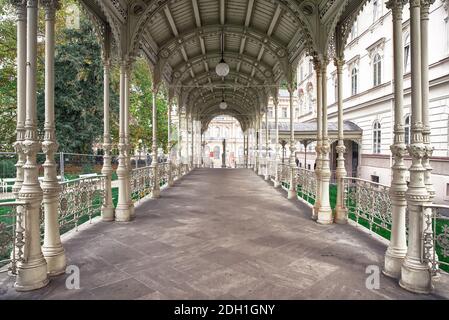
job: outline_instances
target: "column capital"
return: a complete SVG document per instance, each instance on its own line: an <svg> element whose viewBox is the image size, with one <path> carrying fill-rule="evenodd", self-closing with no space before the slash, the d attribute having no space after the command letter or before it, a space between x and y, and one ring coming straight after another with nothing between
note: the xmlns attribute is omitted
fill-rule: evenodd
<svg viewBox="0 0 449 320"><path fill-rule="evenodd" d="M416 7L420 7L421 5L421 0L410 0L410 9Z"/></svg>
<svg viewBox="0 0 449 320"><path fill-rule="evenodd" d="M61 5L59 0L40 0L40 3L44 8L46 12L54 12L59 9L60 9Z"/></svg>
<svg viewBox="0 0 449 320"><path fill-rule="evenodd" d="M392 10L393 14L398 13L399 13L401 18L402 18L402 12L403 8L408 1L406 0L389 0L386 2L386 6L387 8ZM393 15L393 19L394 18L397 16Z"/></svg>
<svg viewBox="0 0 449 320"><path fill-rule="evenodd" d="M26 21L26 9L27 1L25 0L10 0L11 5L13 5L14 6L16 10L17 20L20 21Z"/></svg>
<svg viewBox="0 0 449 320"><path fill-rule="evenodd" d="M421 19L429 19L428 15L429 15L430 6L434 3L435 0L421 0Z"/></svg>
<svg viewBox="0 0 449 320"><path fill-rule="evenodd" d="M336 67L337 68L337 72L341 73L342 71L342 69L345 63L344 57L335 57L334 60L334 64Z"/></svg>

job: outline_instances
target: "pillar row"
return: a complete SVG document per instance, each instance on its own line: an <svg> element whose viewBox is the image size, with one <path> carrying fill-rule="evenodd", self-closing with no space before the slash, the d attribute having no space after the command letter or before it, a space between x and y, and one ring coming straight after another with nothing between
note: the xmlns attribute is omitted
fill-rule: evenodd
<svg viewBox="0 0 449 320"><path fill-rule="evenodd" d="M27 46L26 81L26 112L24 128L25 132L24 140L21 145L27 161L23 164L24 180L18 195L18 200L27 203L23 211L24 225L26 233L23 255L17 265L17 275L15 285L16 290L21 291L27 291L37 289L46 286L49 281L47 273L47 263L44 257L41 249L40 232L40 211L43 194L38 178L38 167L36 159L38 153L41 147L38 137L37 130L37 107L36 98L37 85L36 81L37 61L37 41L38 19L38 0L27 0L27 29L26 36Z"/></svg>
<svg viewBox="0 0 449 320"><path fill-rule="evenodd" d="M390 242L386 252L383 273L388 276L395 278L399 278L401 273L401 267L407 250L406 237L406 209L407 205L405 197L407 186L405 175L407 169L404 162L404 157L406 154L405 135L403 113L403 55L402 32L402 13L404 4L404 0L391 0L387 3L387 7L392 10L393 28L393 40L394 92L394 143L390 147L393 156L392 177L390 192L392 207L392 221Z"/></svg>
<svg viewBox="0 0 449 320"><path fill-rule="evenodd" d="M42 144L42 149L46 157L44 164L44 178L42 183L43 195L44 217L44 241L42 249L45 258L47 262L47 271L49 275L58 275L65 272L66 264L66 259L64 250L61 243L58 218L59 200L59 196L61 189L57 176L57 168L54 156L58 149L55 132L54 91L55 84L54 79L55 34L55 13L59 6L59 2L54 0L40 0L45 10L45 111L44 140Z"/></svg>

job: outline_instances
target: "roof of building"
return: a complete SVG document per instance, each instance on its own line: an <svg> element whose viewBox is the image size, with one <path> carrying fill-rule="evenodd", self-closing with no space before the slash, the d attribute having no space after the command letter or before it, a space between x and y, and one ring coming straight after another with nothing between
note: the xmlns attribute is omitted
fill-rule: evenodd
<svg viewBox="0 0 449 320"><path fill-rule="evenodd" d="M294 128L295 132L317 132L317 122L302 122L300 123L295 123ZM362 129L354 123L350 121L344 121L344 131L349 132L358 132L362 133ZM290 122L279 122L279 131L290 131ZM332 122L328 122L328 131L338 131L338 123ZM275 122L268 122L268 129L275 129Z"/></svg>

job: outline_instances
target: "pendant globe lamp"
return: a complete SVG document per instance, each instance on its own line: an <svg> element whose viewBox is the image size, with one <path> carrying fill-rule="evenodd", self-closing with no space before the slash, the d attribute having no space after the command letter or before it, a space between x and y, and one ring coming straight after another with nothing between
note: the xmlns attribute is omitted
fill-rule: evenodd
<svg viewBox="0 0 449 320"><path fill-rule="evenodd" d="M221 39L221 59L215 70L218 76L222 77L226 77L229 73L230 69L229 65L225 62L224 57L224 33L222 30Z"/></svg>
<svg viewBox="0 0 449 320"><path fill-rule="evenodd" d="M224 88L222 91L222 100L219 105L219 107L221 110L225 110L227 108L227 104L224 99Z"/></svg>

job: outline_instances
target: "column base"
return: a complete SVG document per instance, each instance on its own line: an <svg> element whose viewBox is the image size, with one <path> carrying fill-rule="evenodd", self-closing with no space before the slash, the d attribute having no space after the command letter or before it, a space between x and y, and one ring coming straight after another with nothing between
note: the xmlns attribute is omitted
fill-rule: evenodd
<svg viewBox="0 0 449 320"><path fill-rule="evenodd" d="M432 284L432 279L429 271L427 266L419 261L411 260L406 257L402 266L401 271L401 277L399 283L401 287L409 291L416 293L427 294L431 292L433 287Z"/></svg>
<svg viewBox="0 0 449 320"><path fill-rule="evenodd" d="M292 199L296 198L296 190L292 190L290 189L288 190L287 199Z"/></svg>
<svg viewBox="0 0 449 320"><path fill-rule="evenodd" d="M264 178L264 180L268 181L270 178L268 175L265 175Z"/></svg>
<svg viewBox="0 0 449 320"><path fill-rule="evenodd" d="M317 223L320 224L324 225L328 225L333 223L333 219L332 210L329 208L324 208L322 206L318 212Z"/></svg>
<svg viewBox="0 0 449 320"><path fill-rule="evenodd" d="M151 193L151 198L154 199L160 198L160 189L153 189Z"/></svg>
<svg viewBox="0 0 449 320"><path fill-rule="evenodd" d="M342 208L337 208L335 217L334 222L338 224L346 224L348 223L347 210L348 209Z"/></svg>
<svg viewBox="0 0 449 320"><path fill-rule="evenodd" d="M47 263L47 272L49 276L56 276L65 273L67 263L64 249L63 249L62 245L55 247L51 247L51 248L43 246L42 249L44 257Z"/></svg>
<svg viewBox="0 0 449 320"><path fill-rule="evenodd" d="M401 252L394 252L388 248L385 254L384 267L382 271L383 274L391 278L398 279L402 278L401 277L401 271L405 256L406 252L407 251Z"/></svg>
<svg viewBox="0 0 449 320"><path fill-rule="evenodd" d="M274 188L278 188L280 186L280 182L278 180L274 180L273 185Z"/></svg>
<svg viewBox="0 0 449 320"><path fill-rule="evenodd" d="M21 292L34 290L39 289L45 287L49 283L49 279L47 273L47 265L46 261L43 256L30 262L20 263L17 269L17 273L18 273L14 287L17 291Z"/></svg>
<svg viewBox="0 0 449 320"><path fill-rule="evenodd" d="M102 207L101 212L102 221L107 222L115 221L114 220L114 208L112 207Z"/></svg>
<svg viewBox="0 0 449 320"><path fill-rule="evenodd" d="M128 222L132 220L132 213L131 206L129 205L118 205L115 211L115 221L118 222Z"/></svg>

